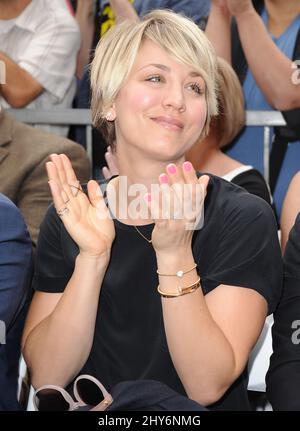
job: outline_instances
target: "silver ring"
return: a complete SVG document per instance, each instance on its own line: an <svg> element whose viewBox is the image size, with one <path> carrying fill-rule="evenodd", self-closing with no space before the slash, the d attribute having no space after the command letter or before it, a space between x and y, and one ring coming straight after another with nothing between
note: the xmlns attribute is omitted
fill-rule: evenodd
<svg viewBox="0 0 300 431"><path fill-rule="evenodd" d="M57 213L59 217L63 217L63 215L67 214L70 210L68 209L70 208L65 207L57 211Z"/></svg>

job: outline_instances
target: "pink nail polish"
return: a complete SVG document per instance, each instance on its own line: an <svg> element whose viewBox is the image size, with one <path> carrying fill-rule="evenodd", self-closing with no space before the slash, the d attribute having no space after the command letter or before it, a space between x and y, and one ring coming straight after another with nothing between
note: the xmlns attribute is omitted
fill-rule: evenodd
<svg viewBox="0 0 300 431"><path fill-rule="evenodd" d="M150 193L146 193L144 196L145 201L147 202L151 202L151 194Z"/></svg>
<svg viewBox="0 0 300 431"><path fill-rule="evenodd" d="M159 176L159 180L161 184L167 184L168 182L168 176L166 174L162 174Z"/></svg>
<svg viewBox="0 0 300 431"><path fill-rule="evenodd" d="M183 164L183 167L186 172L188 172L192 170L192 165L189 161L185 161Z"/></svg>
<svg viewBox="0 0 300 431"><path fill-rule="evenodd" d="M175 165L173 164L169 164L167 167L167 169L168 173L173 174L175 174L177 171L177 169Z"/></svg>

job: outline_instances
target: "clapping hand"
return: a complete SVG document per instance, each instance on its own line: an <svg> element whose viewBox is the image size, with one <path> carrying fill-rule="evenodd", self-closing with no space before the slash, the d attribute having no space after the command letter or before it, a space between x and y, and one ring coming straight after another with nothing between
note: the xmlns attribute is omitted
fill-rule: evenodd
<svg viewBox="0 0 300 431"><path fill-rule="evenodd" d="M208 175L203 175L198 179L194 168L190 162L184 162L181 167L171 164L166 167L166 172L159 176L160 187L159 196L153 196L148 194L144 197L147 200L150 211L155 224L152 234L152 244L157 254L168 254L173 255L179 251L190 250L192 238L195 229L198 229L203 221L204 202L209 179Z"/></svg>
<svg viewBox="0 0 300 431"><path fill-rule="evenodd" d="M63 154L59 155L54 154L50 156L51 161L46 163L47 170L51 192L56 210L69 234L78 245L81 254L97 257L109 257L111 247L115 237L115 231L113 222L109 215L109 211L105 204L101 190L97 182L93 180L88 182L88 196L83 192L77 179L70 161L67 156Z"/></svg>

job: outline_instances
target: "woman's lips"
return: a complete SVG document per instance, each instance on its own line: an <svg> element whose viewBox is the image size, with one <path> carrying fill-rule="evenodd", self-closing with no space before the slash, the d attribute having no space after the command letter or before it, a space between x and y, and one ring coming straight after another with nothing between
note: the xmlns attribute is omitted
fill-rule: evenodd
<svg viewBox="0 0 300 431"><path fill-rule="evenodd" d="M183 128L184 127L182 122L174 118L170 117L165 117L159 116L161 117L154 117L151 119L163 127L169 130L177 131L181 131Z"/></svg>

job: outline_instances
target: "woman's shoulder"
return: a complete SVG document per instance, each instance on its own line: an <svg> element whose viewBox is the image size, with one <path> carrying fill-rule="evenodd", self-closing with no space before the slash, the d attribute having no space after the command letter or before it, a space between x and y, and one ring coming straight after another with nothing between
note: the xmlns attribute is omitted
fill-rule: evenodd
<svg viewBox="0 0 300 431"><path fill-rule="evenodd" d="M243 188L214 175L209 175L210 179L205 200L205 218L207 225L207 229L212 230L218 229L221 233L225 230L239 229L244 226L248 226L254 234L261 235L265 229L265 232L273 232L277 234L277 222L273 211L271 205L262 198L256 195L250 193Z"/></svg>

